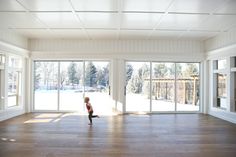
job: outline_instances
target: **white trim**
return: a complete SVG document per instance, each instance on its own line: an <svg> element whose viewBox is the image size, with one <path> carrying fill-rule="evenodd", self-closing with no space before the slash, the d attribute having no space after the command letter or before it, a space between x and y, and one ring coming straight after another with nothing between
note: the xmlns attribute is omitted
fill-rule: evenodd
<svg viewBox="0 0 236 157"><path fill-rule="evenodd" d="M236 72L236 67L232 67L234 68L231 68L231 72Z"/></svg>
<svg viewBox="0 0 236 157"><path fill-rule="evenodd" d="M29 55L29 51L25 49L18 47L14 45L13 45L0 41L0 51L5 52L3 53L10 54L8 53L18 55L25 57L27 57L28 59Z"/></svg>
<svg viewBox="0 0 236 157"><path fill-rule="evenodd" d="M212 108L210 112L208 113L211 115L218 118L231 122L236 124L236 113L234 112L228 112L221 109L216 108Z"/></svg>
<svg viewBox="0 0 236 157"><path fill-rule="evenodd" d="M108 59L110 60L115 58L116 59L134 60L139 61L147 61L154 60L156 61L175 62L179 61L184 62L200 62L204 60L205 56L205 54L201 53L202 52L192 54L180 53L144 53L146 52L138 53L133 53L131 54L127 52L127 53L118 52L116 53L108 53L100 52L99 54L98 50L96 53L92 52L84 53L79 53L75 52L71 53L67 51L68 52L50 52L52 51L37 52L33 51L31 56L33 60L42 60L40 59L47 60L72 60L76 59L85 60L91 60L91 58L97 58L94 60Z"/></svg>
<svg viewBox="0 0 236 157"><path fill-rule="evenodd" d="M207 56L205 57L209 60L213 60L220 59L232 56L236 56L236 44L234 44L224 47L209 51L206 52Z"/></svg>
<svg viewBox="0 0 236 157"><path fill-rule="evenodd" d="M3 121L17 116L21 115L25 113L24 110L20 109L7 109L9 110L1 111L0 114L0 121Z"/></svg>

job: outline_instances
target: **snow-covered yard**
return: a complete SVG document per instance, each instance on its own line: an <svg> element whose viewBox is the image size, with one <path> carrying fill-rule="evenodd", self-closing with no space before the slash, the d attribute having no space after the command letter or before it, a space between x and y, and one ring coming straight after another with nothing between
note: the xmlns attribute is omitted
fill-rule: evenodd
<svg viewBox="0 0 236 157"><path fill-rule="evenodd" d="M81 114L87 114L84 102L83 101L83 97L86 96L90 97L90 101L94 109L95 113L108 115L112 114L112 106L114 103L108 94L109 93L97 92L87 92L84 94L75 90L70 90L60 91L60 96L58 100L57 95L57 90L52 90L48 91L44 90L35 91L35 110L58 110L58 101L60 101L59 108L60 111L75 111ZM126 111L144 112L150 110L150 101L146 96L138 94L128 94L126 97ZM174 102L171 102L163 100L152 100L152 111L175 111L175 106ZM200 107L190 104L177 104L177 111L198 111Z"/></svg>

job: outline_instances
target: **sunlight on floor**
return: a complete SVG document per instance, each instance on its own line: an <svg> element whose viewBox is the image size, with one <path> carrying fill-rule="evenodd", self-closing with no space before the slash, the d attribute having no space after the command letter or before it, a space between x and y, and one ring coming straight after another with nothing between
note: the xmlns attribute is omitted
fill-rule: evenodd
<svg viewBox="0 0 236 157"><path fill-rule="evenodd" d="M38 115L34 118L54 118L58 117L62 115L61 113L48 113L50 114L46 113L45 113Z"/></svg>
<svg viewBox="0 0 236 157"><path fill-rule="evenodd" d="M1 140L7 142L7 141L10 142L16 142L16 140L12 138L1 138Z"/></svg>
<svg viewBox="0 0 236 157"><path fill-rule="evenodd" d="M25 124L30 123L48 123L52 121L54 119L31 119L29 120L24 122Z"/></svg>

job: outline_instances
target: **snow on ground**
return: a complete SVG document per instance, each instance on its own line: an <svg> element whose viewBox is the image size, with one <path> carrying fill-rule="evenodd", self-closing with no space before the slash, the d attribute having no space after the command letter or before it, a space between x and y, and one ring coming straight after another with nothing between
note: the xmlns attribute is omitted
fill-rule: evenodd
<svg viewBox="0 0 236 157"><path fill-rule="evenodd" d="M60 91L60 95L59 99L60 103L59 108L60 111L75 111L81 114L87 114L87 113L83 99L84 95L83 92L77 92L74 90L68 90L64 91ZM113 102L108 93L98 92L87 92L84 96L89 96L91 101L90 101L94 109L94 114L110 115L113 114L112 107ZM57 90L45 91L41 90L35 92L35 110L57 110L58 106ZM126 111L144 112L150 110L150 101L146 96L139 94L127 94L126 99ZM152 111L175 111L175 103L163 100L152 100ZM191 104L177 104L177 111L199 111L199 106L195 106Z"/></svg>

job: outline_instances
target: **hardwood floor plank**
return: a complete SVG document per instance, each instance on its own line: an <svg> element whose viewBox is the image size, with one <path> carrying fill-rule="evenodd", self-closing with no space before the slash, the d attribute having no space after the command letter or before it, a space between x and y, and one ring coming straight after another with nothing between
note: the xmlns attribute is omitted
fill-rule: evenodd
<svg viewBox="0 0 236 157"><path fill-rule="evenodd" d="M36 114L26 114L6 121L0 122L0 157L23 157L27 156L32 157L82 157L95 156L108 157L127 157L125 156L146 157L154 156L161 157L197 157L201 156L214 157L236 157L236 125L211 116L199 114L171 114L149 115L131 115L104 117L98 119L94 119L94 126L87 126L88 121L87 116L82 116L71 114L52 114L38 113Z"/></svg>

